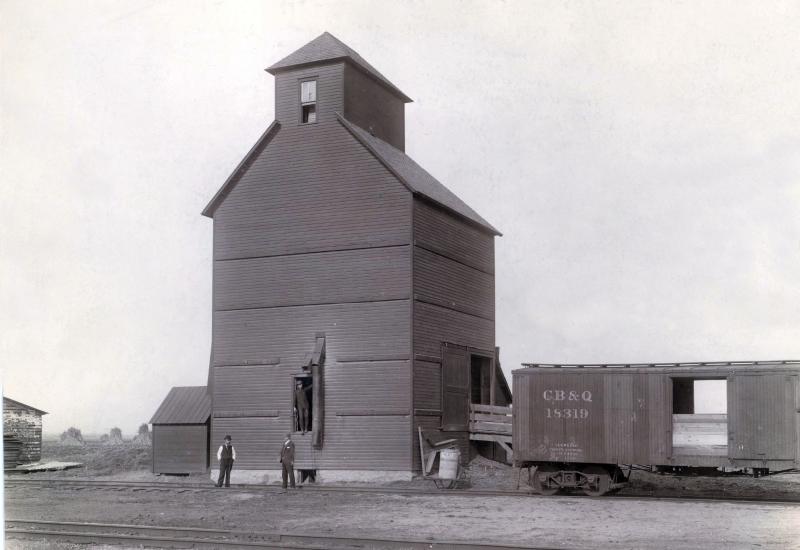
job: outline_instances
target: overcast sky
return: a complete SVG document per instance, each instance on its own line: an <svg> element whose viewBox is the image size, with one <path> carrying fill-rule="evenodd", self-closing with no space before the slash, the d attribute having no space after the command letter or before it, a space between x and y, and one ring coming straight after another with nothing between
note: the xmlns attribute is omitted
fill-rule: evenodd
<svg viewBox="0 0 800 550"><path fill-rule="evenodd" d="M117 425L128 435L149 418L172 385L205 385L210 345L212 223L201 210L273 118L273 77L262 70L327 30L348 44L415 100L406 108L406 152L504 233L497 241L497 341L506 374L523 362L631 362L800 358L800 5L796 2L394 2L37 2L0 1L0 111L2 195L0 206L0 358L6 395L49 411L44 431L58 433L71 425L100 434Z"/></svg>

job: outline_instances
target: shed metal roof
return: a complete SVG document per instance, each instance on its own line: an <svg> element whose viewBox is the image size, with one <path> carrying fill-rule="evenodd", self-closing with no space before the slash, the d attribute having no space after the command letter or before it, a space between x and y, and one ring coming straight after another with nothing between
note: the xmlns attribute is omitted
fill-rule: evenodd
<svg viewBox="0 0 800 550"><path fill-rule="evenodd" d="M496 235L502 235L499 231L441 183L403 152L345 119L342 115L338 114L339 121L370 151L413 192L424 196L436 203L458 214L479 225L486 230Z"/></svg>
<svg viewBox="0 0 800 550"><path fill-rule="evenodd" d="M207 421L211 413L211 399L207 392L206 386L196 386L192 387L173 387L150 420L150 424L201 424Z"/></svg>
<svg viewBox="0 0 800 550"><path fill-rule="evenodd" d="M351 48L326 31L321 35L266 69L269 73L274 74L291 67L341 59L347 60L360 69L380 82L406 102L413 101L376 69Z"/></svg>
<svg viewBox="0 0 800 550"><path fill-rule="evenodd" d="M4 406L4 410L6 402L8 402L30 410L32 410L42 415L48 414L47 412L42 410L23 403L12 399L5 396L3 396Z"/></svg>
<svg viewBox="0 0 800 550"><path fill-rule="evenodd" d="M522 363L523 368L512 371L516 373L532 372L543 369L564 370L576 372L582 370L619 370L633 372L641 372L646 370L655 371L693 370L702 371L710 370L725 371L749 370L758 371L773 369L800 369L800 360L765 360L763 361L721 361L687 362L641 363L605 363L583 364L556 364L534 363Z"/></svg>

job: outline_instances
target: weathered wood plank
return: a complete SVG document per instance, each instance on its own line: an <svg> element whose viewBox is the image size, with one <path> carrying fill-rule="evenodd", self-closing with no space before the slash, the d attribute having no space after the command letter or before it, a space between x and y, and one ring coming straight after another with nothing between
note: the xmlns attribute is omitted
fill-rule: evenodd
<svg viewBox="0 0 800 550"><path fill-rule="evenodd" d="M474 413L470 413L470 421L478 421L493 422L511 424L513 420L511 416L494 414Z"/></svg>
<svg viewBox="0 0 800 550"><path fill-rule="evenodd" d="M499 443L501 442L509 444L513 443L512 442L512 437L509 435L494 434L478 433L470 433L469 440L495 442Z"/></svg>
<svg viewBox="0 0 800 550"><path fill-rule="evenodd" d="M469 427L471 432L484 432L506 434L512 434L512 426L508 424L488 422L471 422Z"/></svg>
<svg viewBox="0 0 800 550"><path fill-rule="evenodd" d="M512 415L512 407L510 406L506 407L502 406L498 406L477 404L470 404L470 410L474 412L492 413L501 414L505 414Z"/></svg>

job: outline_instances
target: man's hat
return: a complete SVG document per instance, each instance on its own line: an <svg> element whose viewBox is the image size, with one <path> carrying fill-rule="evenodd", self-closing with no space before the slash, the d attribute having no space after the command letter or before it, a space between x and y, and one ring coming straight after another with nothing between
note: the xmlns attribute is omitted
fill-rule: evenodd
<svg viewBox="0 0 800 550"><path fill-rule="evenodd" d="M232 439L230 435L225 435L224 440L231 441Z"/></svg>

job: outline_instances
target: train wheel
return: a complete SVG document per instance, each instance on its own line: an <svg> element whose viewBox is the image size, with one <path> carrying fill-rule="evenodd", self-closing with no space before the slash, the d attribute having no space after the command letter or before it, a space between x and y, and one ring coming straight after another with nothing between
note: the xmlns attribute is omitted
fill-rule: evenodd
<svg viewBox="0 0 800 550"><path fill-rule="evenodd" d="M536 468L532 478L529 483L539 494L546 496L553 495L559 491L560 487L556 485L549 485L547 481L549 475L560 470L556 467L549 464L542 464Z"/></svg>
<svg viewBox="0 0 800 550"><path fill-rule="evenodd" d="M582 471L584 474L597 476L597 482L589 486L584 486L583 493L589 496L601 496L605 494L609 491L611 480L610 476L607 470L601 466L592 465L585 467Z"/></svg>

